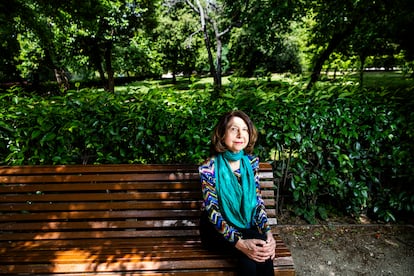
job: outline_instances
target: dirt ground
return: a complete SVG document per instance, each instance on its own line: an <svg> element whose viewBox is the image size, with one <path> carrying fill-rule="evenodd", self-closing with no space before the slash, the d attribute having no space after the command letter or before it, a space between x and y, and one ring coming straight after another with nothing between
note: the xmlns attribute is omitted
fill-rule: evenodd
<svg viewBox="0 0 414 276"><path fill-rule="evenodd" d="M414 276L414 225L353 224L345 223L326 223L317 225L295 224L284 225L279 222L278 228L281 236L291 251L297 272L297 276L322 275L391 275Z"/></svg>

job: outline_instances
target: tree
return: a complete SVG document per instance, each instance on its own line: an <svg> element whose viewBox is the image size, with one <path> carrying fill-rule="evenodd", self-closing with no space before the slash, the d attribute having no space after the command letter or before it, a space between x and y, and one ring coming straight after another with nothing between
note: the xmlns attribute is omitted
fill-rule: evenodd
<svg viewBox="0 0 414 276"><path fill-rule="evenodd" d="M35 86L39 79L39 75L43 68L47 68L55 72L57 78L62 86L67 89L68 85L67 79L61 74L62 70L61 68L62 64L61 60L57 54L59 48L56 43L57 39L52 31L53 27L48 17L43 14L54 14L51 7L47 6L44 10L40 8L43 7L42 2L38 3L27 1L14 0L2 11L6 11L3 15L7 23L3 25L3 29L8 36L5 40L5 45L14 45L14 52L5 52L10 55L9 61L14 64L16 72L19 71L24 74L30 73L32 76L32 80ZM13 69L10 67L5 70L9 73L14 71Z"/></svg>
<svg viewBox="0 0 414 276"><path fill-rule="evenodd" d="M157 31L157 39L159 50L163 57L161 62L165 72L171 72L174 84L176 81L176 75L181 72L189 76L195 68L197 58L197 54L200 48L201 41L199 36L197 36L198 31L197 24L197 19L186 8L181 5L170 5L166 4L160 11L161 14L159 24Z"/></svg>
<svg viewBox="0 0 414 276"><path fill-rule="evenodd" d="M156 46L154 35L149 35L143 31L138 31L129 42L129 45L121 46L123 45L117 45L114 49L113 53L114 57L113 67L115 72L117 72L118 76L126 77L130 79L133 78L159 77L162 73L162 68L161 64L162 60L162 55L158 51L157 44Z"/></svg>
<svg viewBox="0 0 414 276"><path fill-rule="evenodd" d="M301 4L298 0L293 6L290 1L282 0L276 1L256 1L251 6L246 16L246 24L236 31L233 32L230 41L230 57L232 66L237 74L245 76L252 76L255 71L276 72L293 72L297 73L301 71L297 43L292 36L292 28L298 29L297 24L293 25L292 22L301 18L302 14Z"/></svg>
<svg viewBox="0 0 414 276"><path fill-rule="evenodd" d="M314 54L314 64L310 80L307 88L310 89L315 84L319 77L324 62L328 59L331 54L346 38L350 36L367 12L364 5L365 1L357 1L349 0L338 2L325 1L316 1L316 4L311 7L315 12L315 21L319 24L315 24L312 31L314 35L312 43L319 45L320 52Z"/></svg>
<svg viewBox="0 0 414 276"><path fill-rule="evenodd" d="M13 0L12 0L7 3L4 1L0 2L0 10L3 12L0 12L0 40L2 41L0 45L0 82L11 81L15 81L20 79L18 72L16 58L19 53L19 45L18 41L17 36L16 24L14 24L14 17L18 13L19 7L19 3Z"/></svg>
<svg viewBox="0 0 414 276"><path fill-rule="evenodd" d="M203 32L205 45L207 50L210 72L214 80L214 85L218 90L222 84L222 62L223 40L226 35L235 27L241 27L243 22L244 13L250 8L250 1L231 1L193 0L186 0L186 2L191 8L198 15L200 23L200 31ZM215 45L215 59L212 51ZM215 37L213 42L211 38L212 34Z"/></svg>
<svg viewBox="0 0 414 276"><path fill-rule="evenodd" d="M68 12L77 28L74 33L74 47L75 53L86 54L89 58L90 63L96 68L99 73L102 82L106 90L113 92L115 83L114 79L113 58L113 52L115 47L127 47L134 36L139 29L150 31L156 26L155 17L156 1L148 1L144 0L140 1L131 0L127 1L105 1L95 0L94 3L80 1L79 5L75 5L68 7Z"/></svg>
<svg viewBox="0 0 414 276"><path fill-rule="evenodd" d="M100 78L106 90L114 92L114 70L113 66L114 52L115 47L128 47L130 42L139 30L150 32L156 26L155 11L157 7L157 1L137 0L130 0L126 1L114 0L63 1L43 0L33 1L13 0L15 5L14 12L11 21L21 28L12 30L16 38L21 37L21 43L32 44L36 46L29 49L36 52L37 59L33 59L29 53L20 47L21 65L32 64L30 70L35 71L42 68L48 68L54 71L57 80L67 84L65 67L70 65L74 67L79 66L81 59L83 63L89 62L99 73Z"/></svg>
<svg viewBox="0 0 414 276"><path fill-rule="evenodd" d="M387 32L393 42L397 44L399 49L404 52L405 57L406 61L410 62L414 61L414 36L412 35L412 31L414 28L414 1L408 0L397 0L392 2L394 8L390 12L391 14L390 19L392 24L387 28L388 32ZM414 78L414 68L410 68L413 69L411 77Z"/></svg>
<svg viewBox="0 0 414 276"><path fill-rule="evenodd" d="M308 90L315 84L319 77L322 67L325 62L334 51L347 48L353 43L359 54L362 61L366 55L368 50L372 52L372 42L378 39L383 39L389 43L399 43L409 53L413 52L410 47L414 44L411 36L405 36L408 34L406 26L412 26L413 5L411 0L385 1L359 0L348 0L336 2L320 0L310 2L308 9L313 11L315 15L315 21L317 22L312 29L313 39L308 43L316 45L318 50L314 54L313 68L308 86ZM403 34L398 36L394 34ZM397 36L401 39L399 42Z"/></svg>

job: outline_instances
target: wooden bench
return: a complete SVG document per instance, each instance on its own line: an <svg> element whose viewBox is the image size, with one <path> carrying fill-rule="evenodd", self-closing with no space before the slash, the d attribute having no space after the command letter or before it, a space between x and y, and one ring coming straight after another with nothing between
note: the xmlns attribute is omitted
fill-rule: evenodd
<svg viewBox="0 0 414 276"><path fill-rule="evenodd" d="M34 274L59 275L195 275L234 275L235 262L231 257L206 251L201 246L198 233L198 218L200 214L201 192L197 166L175 165L72 165L68 166L32 166L0 167L0 275ZM276 275L294 275L294 267L290 252L279 236L275 234L277 245L274 267ZM274 195L271 165L263 163L261 169L263 192L271 222L275 224Z"/></svg>

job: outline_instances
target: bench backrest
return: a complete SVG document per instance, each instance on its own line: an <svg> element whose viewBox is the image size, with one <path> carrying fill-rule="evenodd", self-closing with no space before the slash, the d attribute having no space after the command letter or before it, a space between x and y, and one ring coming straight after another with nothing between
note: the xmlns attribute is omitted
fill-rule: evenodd
<svg viewBox="0 0 414 276"><path fill-rule="evenodd" d="M190 236L198 235L198 220L200 213L201 196L200 183L197 166L191 165L70 165L68 166L30 166L0 167L0 241L49 240L59 239L124 238L141 236L143 237ZM275 198L272 168L270 164L260 163L261 184L263 189L262 194L266 204L268 215L272 224L276 224L275 211Z"/></svg>

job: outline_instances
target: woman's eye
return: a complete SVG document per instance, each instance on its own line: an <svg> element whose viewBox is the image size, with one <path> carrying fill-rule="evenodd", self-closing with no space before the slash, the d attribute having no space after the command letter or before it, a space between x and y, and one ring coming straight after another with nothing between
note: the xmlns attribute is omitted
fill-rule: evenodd
<svg viewBox="0 0 414 276"><path fill-rule="evenodd" d="M239 129L238 127L231 127L230 126L229 131L233 133L238 133L239 131L242 132L246 132L246 133L248 132L248 128L243 128Z"/></svg>

